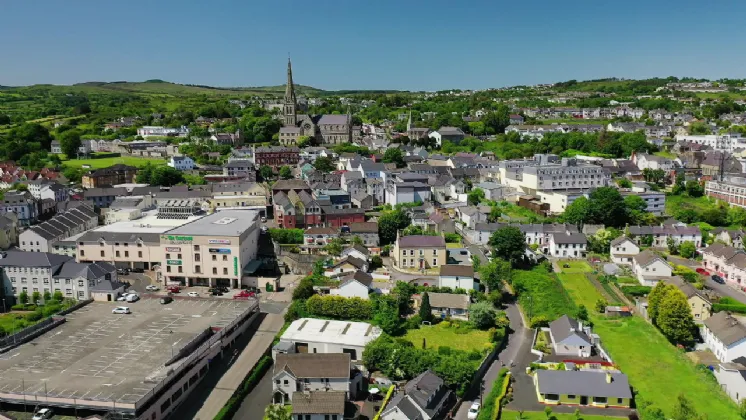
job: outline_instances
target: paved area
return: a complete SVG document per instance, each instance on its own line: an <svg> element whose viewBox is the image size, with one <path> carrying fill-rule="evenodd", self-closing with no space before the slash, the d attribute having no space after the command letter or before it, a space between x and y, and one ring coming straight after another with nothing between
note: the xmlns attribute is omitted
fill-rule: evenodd
<svg viewBox="0 0 746 420"><path fill-rule="evenodd" d="M169 305L161 305L157 299L144 299L134 303L110 302L94 302L68 315L67 322L32 341L0 356L0 394L19 394L77 399L79 404L84 400L133 403L143 398L166 374L165 362L195 337L208 328L226 326L253 305L255 301L222 301L207 299L177 299ZM128 315L111 314L117 304L129 306L133 313Z"/></svg>
<svg viewBox="0 0 746 420"><path fill-rule="evenodd" d="M282 314L267 314L261 323L248 344L243 350L230 368L220 379L215 387L204 402L193 420L209 420L213 419L239 386L248 373L255 365L273 341L274 337L284 324L284 320ZM234 418L252 418L238 415Z"/></svg>
<svg viewBox="0 0 746 420"><path fill-rule="evenodd" d="M746 304L746 293L738 289L727 284L720 284L715 282L710 278L706 278L704 283L707 287L722 296L730 297L737 300L742 303ZM699 261L695 261L677 256L669 256L668 259L671 264L683 265L693 269L702 267Z"/></svg>

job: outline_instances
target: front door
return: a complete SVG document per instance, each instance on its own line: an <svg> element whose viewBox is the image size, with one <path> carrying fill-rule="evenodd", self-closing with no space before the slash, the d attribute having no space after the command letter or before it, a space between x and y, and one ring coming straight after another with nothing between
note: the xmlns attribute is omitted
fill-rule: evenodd
<svg viewBox="0 0 746 420"><path fill-rule="evenodd" d="M581 396L580 399L580 405L588 405L588 397L586 396Z"/></svg>

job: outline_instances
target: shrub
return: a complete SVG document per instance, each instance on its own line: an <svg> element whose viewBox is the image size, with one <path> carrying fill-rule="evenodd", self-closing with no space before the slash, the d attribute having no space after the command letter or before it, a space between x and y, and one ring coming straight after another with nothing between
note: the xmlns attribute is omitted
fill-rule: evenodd
<svg viewBox="0 0 746 420"><path fill-rule="evenodd" d="M294 300L289 307L284 317L285 322L291 322L297 319L306 317L309 315L306 308L306 300Z"/></svg>
<svg viewBox="0 0 746 420"><path fill-rule="evenodd" d="M303 229L288 229L272 228L268 230L272 239L272 240L280 244L303 244Z"/></svg>
<svg viewBox="0 0 746 420"><path fill-rule="evenodd" d="M25 305L21 304L16 304L11 307L11 311L12 310L16 311L25 310Z"/></svg>
<svg viewBox="0 0 746 420"><path fill-rule="evenodd" d="M545 316L544 315L540 315L532 318L530 323L530 327L533 329L545 327L548 327L549 323L549 319Z"/></svg>
<svg viewBox="0 0 746 420"><path fill-rule="evenodd" d="M492 391L484 398L484 402L478 415L477 420L494 420L499 412L500 402L506 391L507 387L506 381L507 383L509 380L509 373L508 369L504 368L500 370L497 378L493 383Z"/></svg>
<svg viewBox="0 0 746 420"><path fill-rule="evenodd" d="M242 404L247 395L253 390L259 381L270 368L272 364L272 357L264 355L259 361L253 369L252 369L239 388L235 391L233 395L215 417L214 420L227 420L232 418Z"/></svg>
<svg viewBox="0 0 746 420"><path fill-rule="evenodd" d="M630 295L635 297L639 297L649 295L652 290L652 288L648 286L644 286L638 285L640 286L622 286L621 288L622 292L626 295Z"/></svg>
<svg viewBox="0 0 746 420"><path fill-rule="evenodd" d="M355 297L353 298L347 298L340 296L327 295L327 296L314 295L307 300L306 304L306 308L309 314L317 316L348 320L369 320L372 316L372 306L370 301Z"/></svg>
<svg viewBox="0 0 746 420"><path fill-rule="evenodd" d="M460 243L461 239L461 236L455 233L446 233L445 232L444 237L446 243Z"/></svg>
<svg viewBox="0 0 746 420"><path fill-rule="evenodd" d="M40 320L43 318L43 314L41 312L35 311L30 313L29 313L24 316L27 321L31 322L35 322Z"/></svg>
<svg viewBox="0 0 746 420"><path fill-rule="evenodd" d="M746 314L746 305L740 304L730 304L714 303L712 307L713 312L720 312L725 311L742 314Z"/></svg>

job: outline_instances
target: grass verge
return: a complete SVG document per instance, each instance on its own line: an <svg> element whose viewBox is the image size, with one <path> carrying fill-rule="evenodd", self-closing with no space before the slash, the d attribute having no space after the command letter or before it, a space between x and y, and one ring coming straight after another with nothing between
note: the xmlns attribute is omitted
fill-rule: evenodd
<svg viewBox="0 0 746 420"><path fill-rule="evenodd" d="M140 167L146 166L149 163L159 166L167 163L165 160L157 158L145 158L139 157L125 156L123 157L113 157L97 159L76 159L64 161L63 165L67 167L81 168L85 165L90 165L90 169L97 169L109 167L118 164L123 164L131 166Z"/></svg>

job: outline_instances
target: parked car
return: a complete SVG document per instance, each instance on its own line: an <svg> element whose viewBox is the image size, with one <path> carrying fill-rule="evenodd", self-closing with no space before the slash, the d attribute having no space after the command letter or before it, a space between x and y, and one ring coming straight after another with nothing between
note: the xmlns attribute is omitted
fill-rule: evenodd
<svg viewBox="0 0 746 420"><path fill-rule="evenodd" d="M154 285L148 285L147 287L146 285L146 290L151 291L158 291L159 289L159 287Z"/></svg>
<svg viewBox="0 0 746 420"><path fill-rule="evenodd" d="M173 298L169 296L165 296L160 298L160 303L163 304L167 304L172 302L173 300Z"/></svg>
<svg viewBox="0 0 746 420"><path fill-rule="evenodd" d="M266 217L262 216L261 218L261 222L264 223L267 221Z"/></svg>
<svg viewBox="0 0 746 420"><path fill-rule="evenodd" d="M725 282L723 278L717 275L712 275L711 279L717 283L721 284L725 284Z"/></svg>
<svg viewBox="0 0 746 420"><path fill-rule="evenodd" d="M134 293L131 293L127 295L125 300L128 302L135 302L139 300L140 298L138 294Z"/></svg>
<svg viewBox="0 0 746 420"><path fill-rule="evenodd" d="M121 275L125 275L129 273L130 272L129 269L125 268L119 268L121 269L117 269L117 274Z"/></svg>
<svg viewBox="0 0 746 420"><path fill-rule="evenodd" d="M49 408L41 408L35 412L32 418L32 420L42 420L51 419L54 415L52 410Z"/></svg>
<svg viewBox="0 0 746 420"><path fill-rule="evenodd" d="M709 276L710 274L707 270L701 267L700 267L695 270L698 273L702 275Z"/></svg>
<svg viewBox="0 0 746 420"><path fill-rule="evenodd" d="M172 286L167 289L167 290L172 293L180 293L180 288L177 286Z"/></svg>
<svg viewBox="0 0 746 420"><path fill-rule="evenodd" d="M130 270L134 273L144 273L144 269L142 268L133 268Z"/></svg>
<svg viewBox="0 0 746 420"><path fill-rule="evenodd" d="M124 293L115 300L117 301L126 301L128 296L131 294L130 292L126 292Z"/></svg>
<svg viewBox="0 0 746 420"><path fill-rule="evenodd" d="M191 291L193 292L188 292L187 296L188 295L190 297L199 297L199 294L196 292Z"/></svg>
<svg viewBox="0 0 746 420"><path fill-rule="evenodd" d="M476 402L474 402L469 409L467 416L468 419L471 420L477 419L477 417L479 413L480 407L480 403Z"/></svg>
<svg viewBox="0 0 746 420"><path fill-rule="evenodd" d="M128 307L124 307L120 306L113 309L112 313L115 314L131 314L130 308Z"/></svg>
<svg viewBox="0 0 746 420"><path fill-rule="evenodd" d="M253 292L251 292L247 290L241 290L240 292L236 293L233 297L233 299L246 299L250 297L254 297L257 295Z"/></svg>
<svg viewBox="0 0 746 420"><path fill-rule="evenodd" d="M261 234L266 234L268 232L268 228L266 226L262 226L261 229Z"/></svg>
<svg viewBox="0 0 746 420"><path fill-rule="evenodd" d="M209 290L208 288L208 293L213 296L222 296L223 294L223 293L220 289L216 288L210 288Z"/></svg>

